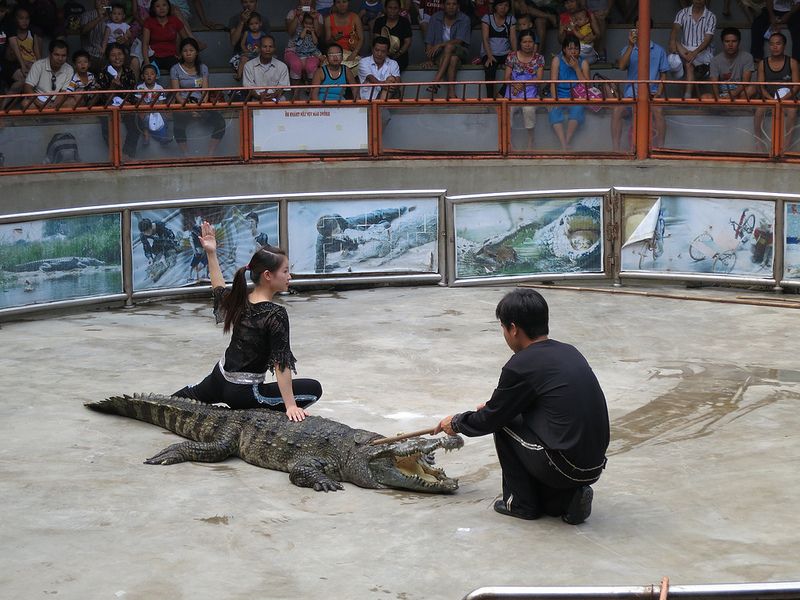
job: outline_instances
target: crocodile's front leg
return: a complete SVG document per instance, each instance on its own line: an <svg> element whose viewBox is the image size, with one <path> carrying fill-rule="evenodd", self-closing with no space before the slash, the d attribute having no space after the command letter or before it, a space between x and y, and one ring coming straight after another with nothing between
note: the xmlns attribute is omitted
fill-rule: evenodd
<svg viewBox="0 0 800 600"><path fill-rule="evenodd" d="M294 484L300 487L310 487L318 491L322 491L326 492L331 491L344 490L343 486L337 481L328 476L325 472L325 464L322 460L315 458L306 458L294 464L289 473L290 481Z"/></svg>
<svg viewBox="0 0 800 600"><path fill-rule="evenodd" d="M190 441L172 444L154 456L144 461L145 464L155 464L166 465L189 461L204 462L220 462L233 455L233 444L228 440L216 440L211 442L202 442Z"/></svg>

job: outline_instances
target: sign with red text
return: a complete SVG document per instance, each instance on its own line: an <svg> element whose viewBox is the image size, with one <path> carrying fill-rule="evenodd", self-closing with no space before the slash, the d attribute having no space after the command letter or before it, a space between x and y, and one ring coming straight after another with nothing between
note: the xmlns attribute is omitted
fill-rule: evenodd
<svg viewBox="0 0 800 600"><path fill-rule="evenodd" d="M253 111L253 149L255 153L351 152L358 153L367 153L369 149L368 108L364 106L338 107L299 107L260 109Z"/></svg>

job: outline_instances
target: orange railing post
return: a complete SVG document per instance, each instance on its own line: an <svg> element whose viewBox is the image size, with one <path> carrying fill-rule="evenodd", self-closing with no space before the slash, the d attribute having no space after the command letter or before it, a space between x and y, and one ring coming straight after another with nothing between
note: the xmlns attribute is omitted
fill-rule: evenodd
<svg viewBox="0 0 800 600"><path fill-rule="evenodd" d="M638 73L636 119L636 157L639 161L649 158L651 138L650 129L651 125L650 112L650 94L649 83L645 83L650 79L650 43L651 39L650 22L651 15L650 10L650 0L639 0L638 35Z"/></svg>

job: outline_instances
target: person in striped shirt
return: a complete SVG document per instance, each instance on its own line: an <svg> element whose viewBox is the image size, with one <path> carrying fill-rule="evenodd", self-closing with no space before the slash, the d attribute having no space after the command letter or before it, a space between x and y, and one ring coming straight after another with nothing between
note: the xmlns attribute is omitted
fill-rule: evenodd
<svg viewBox="0 0 800 600"><path fill-rule="evenodd" d="M692 0L692 4L678 12L675 18L670 37L669 49L680 56L688 83L697 80L698 71L703 71L707 74L709 65L713 56L713 50L711 46L714 37L716 26L716 16L706 6L706 0ZM691 98L693 94L693 84L687 83L685 97Z"/></svg>

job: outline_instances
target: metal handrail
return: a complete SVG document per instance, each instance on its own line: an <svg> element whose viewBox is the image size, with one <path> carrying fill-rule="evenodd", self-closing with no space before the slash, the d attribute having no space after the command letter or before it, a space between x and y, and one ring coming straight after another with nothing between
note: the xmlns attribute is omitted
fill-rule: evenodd
<svg viewBox="0 0 800 600"><path fill-rule="evenodd" d="M656 599L662 596L662 583L643 586L576 586L554 587L486 587L479 588L464 596L462 600L498 600L503 599L526 600L598 600L602 599L631 600ZM748 600L800 600L800 580L791 582L723 584L679 585L668 584L668 596L685 600L710 600L725 599Z"/></svg>

